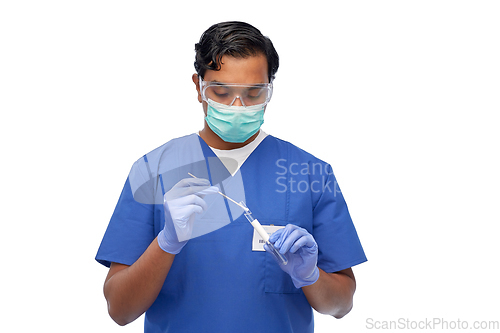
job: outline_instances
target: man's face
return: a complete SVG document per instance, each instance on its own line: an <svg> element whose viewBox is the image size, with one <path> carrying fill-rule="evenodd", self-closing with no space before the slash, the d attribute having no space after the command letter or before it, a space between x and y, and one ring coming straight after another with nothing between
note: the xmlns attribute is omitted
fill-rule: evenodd
<svg viewBox="0 0 500 333"><path fill-rule="evenodd" d="M206 81L213 81L225 83L250 84L269 83L268 74L268 66L266 57L262 54L245 58L237 58L229 56L223 56L220 71L208 70L206 71L204 79ZM203 107L206 117L207 107L207 103L202 100L198 79L198 75L194 74L193 77L198 93L198 100L203 103ZM233 105L238 106L242 105L240 100L236 99Z"/></svg>

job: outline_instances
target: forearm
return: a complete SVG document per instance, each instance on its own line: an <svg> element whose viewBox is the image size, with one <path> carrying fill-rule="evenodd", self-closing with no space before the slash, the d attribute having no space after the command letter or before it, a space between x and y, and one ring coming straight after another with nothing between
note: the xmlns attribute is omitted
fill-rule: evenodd
<svg viewBox="0 0 500 333"><path fill-rule="evenodd" d="M346 315L351 310L353 303L353 297L355 289L355 280L351 268L337 273L327 273L320 269L320 276L316 283L302 288L303 291L311 306L320 313L332 315L336 318L340 318Z"/></svg>
<svg viewBox="0 0 500 333"><path fill-rule="evenodd" d="M114 264L111 268L104 285L104 294L108 304L108 310L111 317L120 325L125 325L133 321L143 314L153 303L156 299L162 287L174 259L175 255L165 252L159 247L156 238L139 259L132 266L127 266Z"/></svg>

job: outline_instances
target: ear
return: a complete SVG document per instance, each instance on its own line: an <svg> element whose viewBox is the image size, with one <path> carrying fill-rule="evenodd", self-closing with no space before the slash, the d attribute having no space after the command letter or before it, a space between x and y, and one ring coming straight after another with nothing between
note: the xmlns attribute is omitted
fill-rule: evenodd
<svg viewBox="0 0 500 333"><path fill-rule="evenodd" d="M196 87L196 89L198 93L198 100L201 104L202 103L202 99L200 90L199 77L196 73L192 75L192 80Z"/></svg>

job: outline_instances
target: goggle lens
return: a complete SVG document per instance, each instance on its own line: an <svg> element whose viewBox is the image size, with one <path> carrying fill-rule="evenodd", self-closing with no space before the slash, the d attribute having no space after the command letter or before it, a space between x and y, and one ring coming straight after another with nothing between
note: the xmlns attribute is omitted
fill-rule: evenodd
<svg viewBox="0 0 500 333"><path fill-rule="evenodd" d="M210 99L216 102L227 105L233 105L238 98L243 106L250 106L259 104L268 103L272 94L272 85L270 84L249 85L229 84L223 84L215 82L207 82L203 81L204 85L203 90L204 99Z"/></svg>

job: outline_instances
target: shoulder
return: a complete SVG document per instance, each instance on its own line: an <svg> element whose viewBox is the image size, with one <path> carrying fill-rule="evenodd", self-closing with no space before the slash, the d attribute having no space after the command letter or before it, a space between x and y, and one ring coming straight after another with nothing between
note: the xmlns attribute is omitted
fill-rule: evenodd
<svg viewBox="0 0 500 333"><path fill-rule="evenodd" d="M285 140L280 139L271 135L268 135L270 141L274 143L281 151L286 151L289 158L291 162L299 162L316 163L324 165L329 165L328 163L299 147Z"/></svg>
<svg viewBox="0 0 500 333"><path fill-rule="evenodd" d="M158 147L145 154L135 161L134 166L148 164L150 168L154 169L160 165L161 161L170 160L177 160L177 158L181 153L184 150L188 148L198 147L201 149L198 135L195 133L172 139Z"/></svg>
<svg viewBox="0 0 500 333"><path fill-rule="evenodd" d="M145 156L148 160L153 160L157 159L162 155L166 153L172 153L181 149L185 149L189 146L193 144L199 145L199 138L197 134L193 133L188 135L172 139L160 146L145 154L142 158Z"/></svg>

